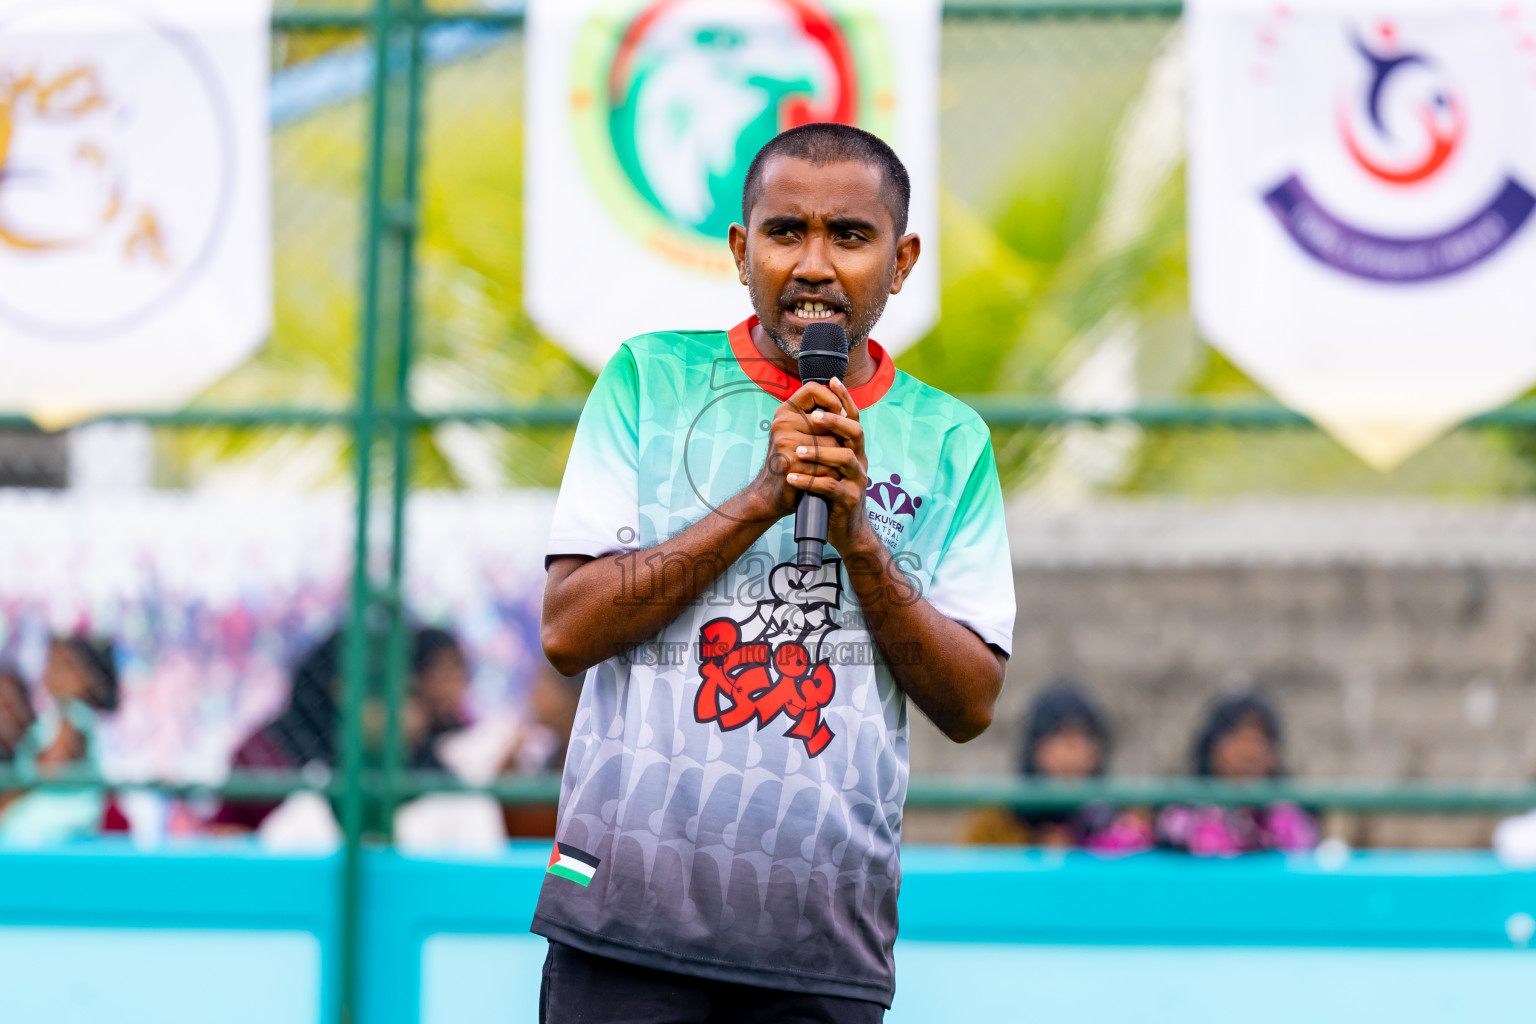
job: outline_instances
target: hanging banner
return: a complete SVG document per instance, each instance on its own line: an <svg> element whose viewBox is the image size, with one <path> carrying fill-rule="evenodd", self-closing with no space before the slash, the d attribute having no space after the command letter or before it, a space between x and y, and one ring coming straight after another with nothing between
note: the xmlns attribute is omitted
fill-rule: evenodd
<svg viewBox="0 0 1536 1024"><path fill-rule="evenodd" d="M1362 2L1191 0L1187 22L1190 80L1189 175L1190 280L1194 313L1207 339L1250 375L1379 469L1390 468L1460 420L1516 398L1536 380L1536 76L1536 7L1501 1L1412 0L1387 6Z"/></svg>
<svg viewBox="0 0 1536 1024"><path fill-rule="evenodd" d="M270 53L269 0L48 0L0 0L0 397L0 410L24 412L51 426L103 411L163 407L183 402L248 356L271 329L271 296L267 82Z"/></svg>
<svg viewBox="0 0 1536 1024"><path fill-rule="evenodd" d="M909 170L913 187L909 227L928 243L917 268L875 331L884 347L897 351L925 335L937 316L937 86L940 0L533 0L528 9L524 303L539 326L585 364L598 369L627 337L662 329L726 329L752 312L727 246L727 229L740 218L742 184L754 153L781 130L806 122L839 121L869 130L892 145Z"/></svg>

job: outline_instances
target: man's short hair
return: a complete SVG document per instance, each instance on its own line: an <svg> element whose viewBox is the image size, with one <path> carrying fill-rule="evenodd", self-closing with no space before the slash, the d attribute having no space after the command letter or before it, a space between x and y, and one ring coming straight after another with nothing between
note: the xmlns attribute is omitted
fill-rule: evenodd
<svg viewBox="0 0 1536 1024"><path fill-rule="evenodd" d="M841 162L855 162L880 169L882 181L882 196L892 216L897 238L906 233L911 190L908 172L892 148L875 135L853 126L838 123L818 122L791 128L779 134L760 149L749 167L743 188L742 221L746 225L761 188L762 172L771 158L782 156L805 160L818 167Z"/></svg>

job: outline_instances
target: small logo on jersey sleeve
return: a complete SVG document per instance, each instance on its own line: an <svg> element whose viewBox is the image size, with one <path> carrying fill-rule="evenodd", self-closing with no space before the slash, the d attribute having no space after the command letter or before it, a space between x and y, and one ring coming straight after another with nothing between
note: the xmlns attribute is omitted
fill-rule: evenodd
<svg viewBox="0 0 1536 1024"><path fill-rule="evenodd" d="M792 563L776 564L769 577L770 599L758 602L756 612L744 621L720 617L703 624L699 633L700 683L695 702L695 718L701 723L715 722L725 732L753 723L763 728L782 714L794 723L785 735L801 739L809 756L816 757L836 736L822 719L821 710L831 701L837 684L829 659L822 655L823 640L837 627L831 614L841 606L840 561L831 559L818 569L803 569Z"/></svg>

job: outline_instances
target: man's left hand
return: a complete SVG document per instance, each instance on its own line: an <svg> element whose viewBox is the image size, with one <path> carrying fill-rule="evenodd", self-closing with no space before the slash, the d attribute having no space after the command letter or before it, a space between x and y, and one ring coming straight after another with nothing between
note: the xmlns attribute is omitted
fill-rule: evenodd
<svg viewBox="0 0 1536 1024"><path fill-rule="evenodd" d="M798 447L796 457L817 467L815 474L789 473L786 479L790 485L826 498L829 506L828 542L846 557L855 545L871 529L865 509L864 498L868 482L864 435L857 406L841 380L834 378L828 387L842 405L843 415L819 407L810 413L812 426L832 436L827 442Z"/></svg>

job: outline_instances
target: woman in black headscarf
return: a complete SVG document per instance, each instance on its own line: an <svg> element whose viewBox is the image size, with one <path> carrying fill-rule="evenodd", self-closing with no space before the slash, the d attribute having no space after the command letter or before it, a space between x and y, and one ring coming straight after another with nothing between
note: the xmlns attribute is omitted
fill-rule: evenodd
<svg viewBox="0 0 1536 1024"><path fill-rule="evenodd" d="M446 769L439 756L439 742L468 726L463 705L469 689L469 665L462 646L454 633L439 628L427 627L416 630L412 652L410 689L407 706L406 737L411 749L408 765L413 769L440 771Z"/></svg>
<svg viewBox="0 0 1536 1024"><path fill-rule="evenodd" d="M17 667L9 662L0 661L0 764L8 765L17 759L19 754L24 754L29 735L37 716L32 704L29 686Z"/></svg>
<svg viewBox="0 0 1536 1024"><path fill-rule="evenodd" d="M1165 846L1197 854L1222 856L1262 850L1306 851L1317 845L1318 829L1315 817L1292 802L1277 802L1266 805L1230 807L1175 805L1162 809L1157 820L1158 840ZM1268 701L1253 693L1218 699L1196 737L1192 749L1193 770L1199 777L1235 783L1275 780L1284 777L1282 731L1278 715Z"/></svg>
<svg viewBox="0 0 1536 1024"><path fill-rule="evenodd" d="M336 697L340 688L342 639L340 633L333 633L304 656L294 670L289 703L280 715L260 733L283 751L288 767L302 767L315 762L329 767L335 763L335 743L338 714Z"/></svg>
<svg viewBox="0 0 1536 1024"><path fill-rule="evenodd" d="M36 739L32 731L37 718L31 699L30 687L16 665L0 660L0 767L13 767L30 768L35 754ZM11 802L22 794L23 790L0 791L0 816Z"/></svg>
<svg viewBox="0 0 1536 1024"><path fill-rule="evenodd" d="M1282 730L1277 713L1266 700L1254 693L1225 698L1215 703L1193 745L1192 757L1195 774L1200 777L1237 780L1277 779L1285 774L1281 760Z"/></svg>
<svg viewBox="0 0 1536 1024"><path fill-rule="evenodd" d="M232 769L252 771L298 770L312 763L329 767L335 763L335 738L338 715L336 702L341 669L341 633L333 633L304 656L294 669L288 705L278 717L258 730L238 748L232 761ZM256 829L278 803L225 803L210 824L223 829Z"/></svg>
<svg viewBox="0 0 1536 1024"><path fill-rule="evenodd" d="M1110 744L1108 729L1100 712L1073 680L1058 680L1036 697L1028 713L1019 758L1019 770L1025 777L1082 778L1101 776L1106 770Z"/></svg>
<svg viewBox="0 0 1536 1024"><path fill-rule="evenodd" d="M1074 680L1056 680L1035 699L1027 713L1017 769L1026 777L1067 782L1099 777L1106 773L1111 747L1111 737L1103 714ZM1142 816L1096 802L1072 810L1013 812L1010 822L993 823L998 835L987 836L983 828L973 826L972 838L979 841L1021 841L1040 846L1085 848L1109 852L1129 852L1150 846L1150 827Z"/></svg>

